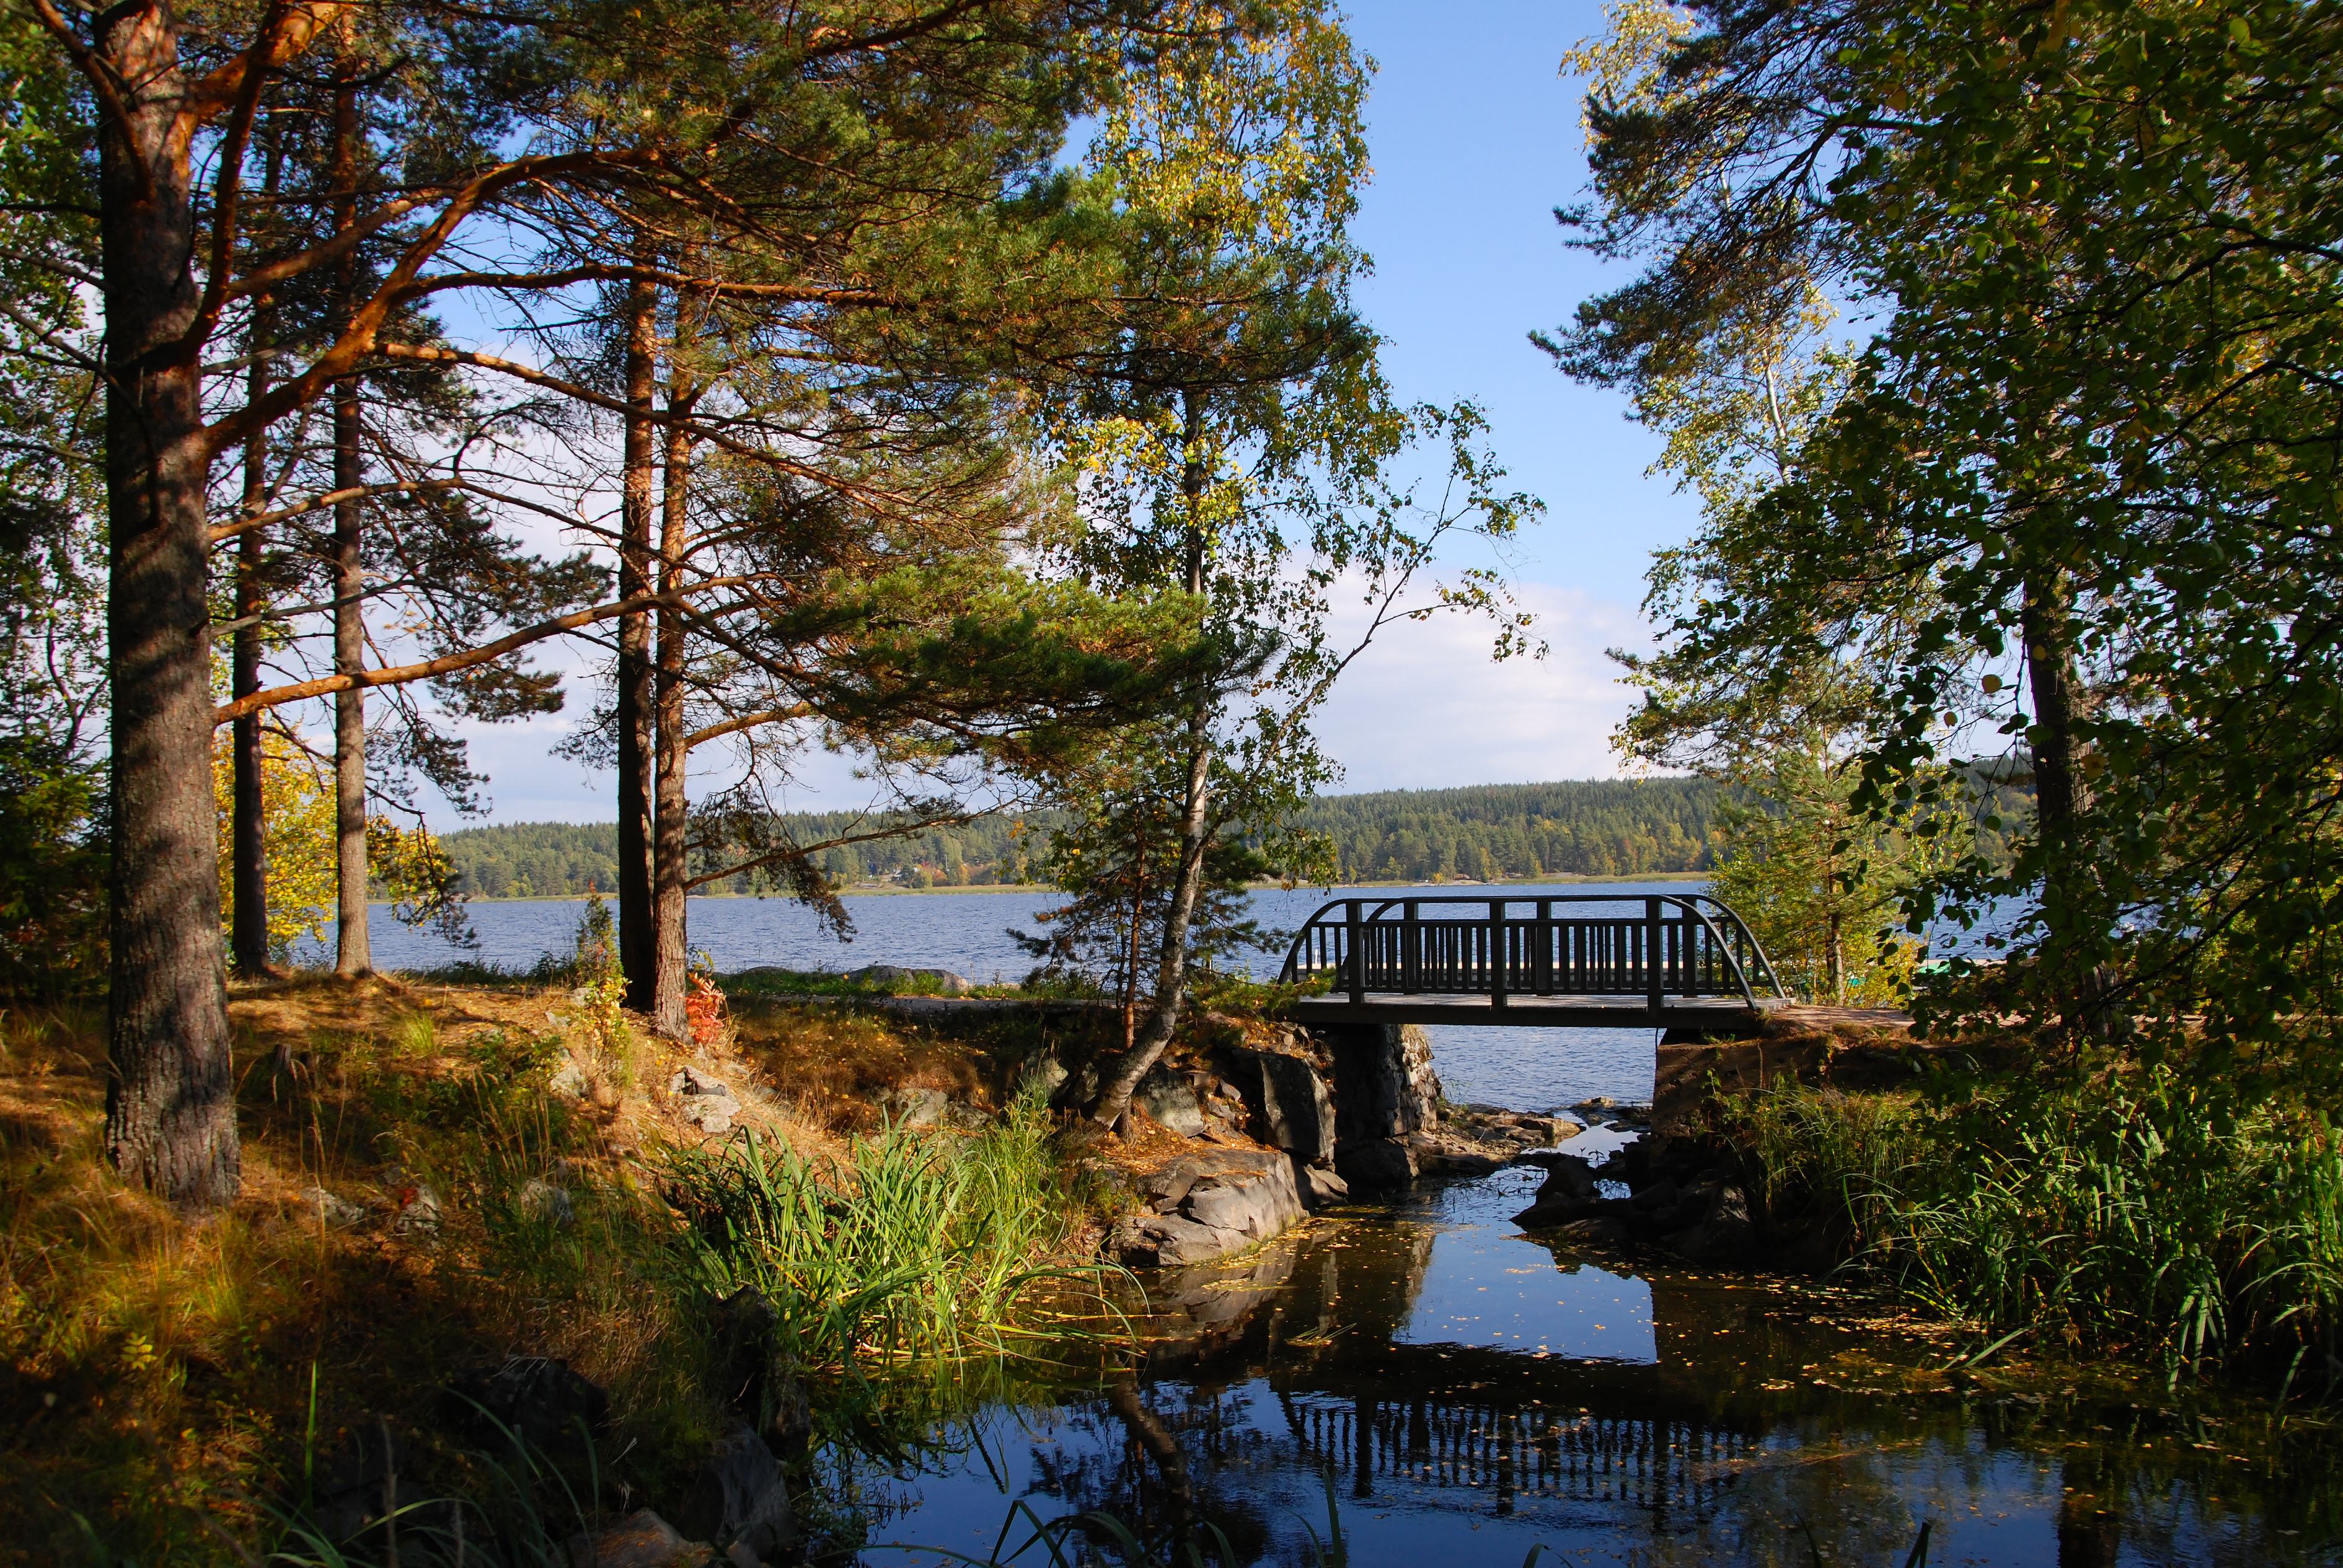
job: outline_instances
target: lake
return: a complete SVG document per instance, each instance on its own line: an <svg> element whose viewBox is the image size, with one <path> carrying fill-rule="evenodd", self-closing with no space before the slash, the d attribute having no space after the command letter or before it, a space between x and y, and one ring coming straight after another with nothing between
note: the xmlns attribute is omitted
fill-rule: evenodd
<svg viewBox="0 0 2343 1568"><path fill-rule="evenodd" d="M783 899L701 898L687 901L690 945L708 953L720 973L769 964L799 970L840 970L877 963L947 969L981 983L1018 980L1032 966L1008 934L1011 928L1032 930L1035 915L1062 900L1052 890L1029 889L845 896L854 939L846 944L822 931L810 910ZM1432 1026L1434 1061L1451 1100L1542 1111L1599 1096L1636 1102L1650 1098L1657 1034L1651 1029L1502 1029ZM583 899L476 902L469 910L481 942L473 958L509 969L527 970L544 955L570 953L587 905ZM402 926L377 904L369 921L374 957L383 970L424 970L467 956L435 935ZM1254 890L1248 900L1264 929L1291 931L1330 899L1356 894L1383 898L1404 895L1405 889ZM1485 890L1508 898L1698 892L1705 883L1682 880L1507 886ZM1254 957L1253 972L1272 976L1282 961L1282 943L1276 951ZM325 962L326 950L313 945L296 956L307 962ZM1425 893L1473 894L1483 890L1445 885Z"/></svg>
<svg viewBox="0 0 2343 1568"><path fill-rule="evenodd" d="M1511 1225L1541 1176L1519 1166L1482 1180L1426 1183L1393 1205L1339 1209L1238 1262L1150 1279L1137 1319L1151 1342L1136 1368L1087 1385L998 1395L927 1426L923 1451L892 1463L840 1446L824 1456L824 1493L851 1516L866 1564L950 1568L953 1551L984 1561L1018 1504L1012 1547L1040 1521L1101 1509L1150 1536L1192 1523L1221 1532L1237 1565L1511 1568L1542 1547L1542 1568L1583 1564L1897 1567L1926 1522L1935 1568L2227 1568L2330 1562L2339 1520L2331 1432L2322 1420L2276 1422L2268 1407L2204 1384L2126 1382L2110 1368L2045 1362L1955 1369L1976 1339L1845 1290L1582 1250ZM1038 1545L1018 1562L1050 1563Z"/></svg>

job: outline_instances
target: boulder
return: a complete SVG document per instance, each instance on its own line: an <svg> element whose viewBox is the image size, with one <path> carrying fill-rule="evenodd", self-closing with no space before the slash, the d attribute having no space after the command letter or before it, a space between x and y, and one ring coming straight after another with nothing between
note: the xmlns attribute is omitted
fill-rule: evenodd
<svg viewBox="0 0 2343 1568"><path fill-rule="evenodd" d="M729 1132L741 1108L738 1101L724 1096L691 1096L683 1101L680 1114L684 1121L698 1127L705 1136L721 1136Z"/></svg>
<svg viewBox="0 0 2343 1568"><path fill-rule="evenodd" d="M1134 1091L1132 1103L1158 1124L1183 1137L1202 1136L1208 1122L1195 1092L1185 1076L1175 1072L1159 1060L1143 1077Z"/></svg>
<svg viewBox="0 0 2343 1568"><path fill-rule="evenodd" d="M567 1229L575 1224L575 1208L569 1194L563 1189L541 1179L532 1178L523 1185L518 1195L520 1211L533 1219L558 1229Z"/></svg>
<svg viewBox="0 0 2343 1568"><path fill-rule="evenodd" d="M1696 1224L1665 1242L1668 1249L1695 1263L1745 1262L1756 1250L1758 1238L1744 1191L1736 1185L1721 1185L1709 1201L1705 1215Z"/></svg>
<svg viewBox="0 0 2343 1568"><path fill-rule="evenodd" d="M1595 1197L1599 1192L1598 1181L1592 1166L1583 1159L1572 1156L1562 1156L1546 1164L1547 1177L1537 1191L1536 1199L1539 1202L1572 1198L1584 1199Z"/></svg>
<svg viewBox="0 0 2343 1568"><path fill-rule="evenodd" d="M568 1541L566 1550L570 1568L670 1568L670 1564L702 1563L710 1549L704 1543L689 1541L657 1513L646 1508L595 1533L581 1533Z"/></svg>
<svg viewBox="0 0 2343 1568"><path fill-rule="evenodd" d="M719 1439L687 1485L676 1525L684 1535L726 1544L741 1543L760 1557L771 1555L796 1536L786 1484L770 1447L751 1427L742 1422Z"/></svg>
<svg viewBox="0 0 2343 1568"><path fill-rule="evenodd" d="M1298 1156L1294 1156L1297 1190L1306 1207L1314 1210L1332 1203L1349 1201L1349 1185L1332 1167L1303 1163Z"/></svg>
<svg viewBox="0 0 2343 1568"><path fill-rule="evenodd" d="M1559 1195L1541 1199L1512 1218L1514 1223L1529 1230L1550 1229L1593 1218L1615 1219L1623 1228L1633 1230L1643 1219L1630 1200Z"/></svg>
<svg viewBox="0 0 2343 1568"><path fill-rule="evenodd" d="M1403 1140L1394 1138L1353 1143L1338 1151L1334 1163L1337 1173L1351 1190L1360 1192L1384 1192L1405 1188L1418 1173L1413 1152Z"/></svg>
<svg viewBox="0 0 2343 1568"><path fill-rule="evenodd" d="M440 1198L429 1185L417 1180L396 1180L392 1189L398 1209L391 1228L400 1236L424 1248L436 1247L441 1231L442 1206Z"/></svg>
<svg viewBox="0 0 2343 1568"><path fill-rule="evenodd" d="M1225 1077L1243 1101L1252 1124L1249 1130L1258 1141L1297 1155L1312 1163L1332 1158L1336 1146L1336 1104L1316 1066L1305 1056L1239 1045L1222 1046L1217 1053Z"/></svg>
<svg viewBox="0 0 2343 1568"><path fill-rule="evenodd" d="M1178 1266L1207 1262L1272 1237L1306 1216L1290 1158L1267 1151L1229 1150L1190 1155L1141 1179L1137 1184L1152 1212L1124 1217L1110 1231L1105 1251L1129 1267Z"/></svg>
<svg viewBox="0 0 2343 1568"><path fill-rule="evenodd" d="M699 1067L687 1063L670 1078L668 1086L670 1092L682 1096L729 1097L730 1092L726 1085Z"/></svg>
<svg viewBox="0 0 2343 1568"><path fill-rule="evenodd" d="M558 1358L516 1356L498 1364L478 1366L458 1372L449 1382L451 1423L458 1431L501 1446L517 1437L538 1452L557 1456L583 1453L588 1442L602 1435L608 1422L608 1400L604 1392Z"/></svg>
<svg viewBox="0 0 2343 1568"><path fill-rule="evenodd" d="M1419 1174L1437 1176L1463 1177L1486 1176L1503 1167L1508 1160L1453 1140L1419 1132L1407 1135L1403 1141L1412 1152Z"/></svg>
<svg viewBox="0 0 2343 1568"><path fill-rule="evenodd" d="M891 1091L881 1103L890 1122L899 1127L922 1129L935 1126L946 1121L950 1111L950 1101L944 1092L934 1088L905 1086Z"/></svg>
<svg viewBox="0 0 2343 1568"><path fill-rule="evenodd" d="M868 986L891 988L931 982L944 995L963 996L974 989L971 982L956 972L936 968L910 968L884 964L875 964L848 971L844 978Z"/></svg>
<svg viewBox="0 0 2343 1568"><path fill-rule="evenodd" d="M1624 1221L1614 1216L1604 1215L1591 1217L1564 1223L1555 1229L1554 1233L1569 1241L1584 1244L1608 1246L1624 1246L1630 1239L1628 1227Z"/></svg>
<svg viewBox="0 0 2343 1568"><path fill-rule="evenodd" d="M341 1198L325 1188L313 1186L302 1190L300 1196L305 1203L325 1225L339 1228L354 1225L366 1219L367 1210L362 1206Z"/></svg>
<svg viewBox="0 0 2343 1568"><path fill-rule="evenodd" d="M576 1099L582 1099L588 1094L592 1087L590 1077L578 1061L566 1054L548 1080L548 1088L554 1092Z"/></svg>

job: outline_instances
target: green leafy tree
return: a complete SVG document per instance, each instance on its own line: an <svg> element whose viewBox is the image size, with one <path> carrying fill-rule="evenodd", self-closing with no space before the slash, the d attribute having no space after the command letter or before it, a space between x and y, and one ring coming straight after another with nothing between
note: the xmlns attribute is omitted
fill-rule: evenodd
<svg viewBox="0 0 2343 1568"><path fill-rule="evenodd" d="M1176 798L1144 790L1120 804L1167 809L1173 840L1143 1027L1107 1071L1088 1114L1108 1126L1120 1122L1134 1086L1172 1037L1182 1011L1193 924L1215 846L1274 838L1333 772L1309 733L1308 716L1359 646L1338 648L1328 635L1328 595L1338 584L1364 585L1373 628L1447 607L1503 609L1496 575L1470 573L1422 606L1404 596L1451 531L1508 536L1534 504L1494 487L1503 475L1475 446L1482 427L1476 410L1403 409L1391 400L1349 289L1363 260L1347 236L1367 157L1360 115L1369 69L1331 11L1309 0L1230 15L1204 7L1170 6L1166 19L1199 35L1108 106L1084 169L1116 220L1118 317L1108 347L1066 367L1046 403L1044 438L1082 481L1081 525L1052 544L1080 577L1125 590L1187 595L1225 642L1228 661L1179 694L1179 723L1143 732L1163 756L1131 767L1133 779L1177 778ZM1448 446L1453 486L1444 504L1425 508L1389 478L1392 464L1418 438ZM1112 809L1105 801L1069 800L1076 812Z"/></svg>

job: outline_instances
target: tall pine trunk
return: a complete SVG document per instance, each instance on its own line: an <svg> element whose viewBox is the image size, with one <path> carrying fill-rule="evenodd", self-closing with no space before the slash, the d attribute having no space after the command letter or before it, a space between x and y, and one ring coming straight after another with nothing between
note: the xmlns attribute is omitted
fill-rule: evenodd
<svg viewBox="0 0 2343 1568"><path fill-rule="evenodd" d="M1142 1031L1105 1076L1088 1115L1108 1127L1122 1127L1137 1086L1175 1035L1183 1004L1189 933L1202 889L1208 837L1210 767L1212 758L1210 694L1200 689L1190 705L1186 730L1187 775L1180 833L1181 854L1160 947L1154 1004ZM1205 588L1205 542L1198 513L1207 472L1201 449L1202 433L1202 405L1192 395L1185 403L1185 455L1182 482L1185 513L1185 587L1190 594L1201 596Z"/></svg>
<svg viewBox="0 0 2343 1568"><path fill-rule="evenodd" d="M367 912L368 869L366 818L366 727L364 689L355 687L336 692L336 822L337 878L337 975L354 978L372 971ZM357 676L364 670L363 501L347 498L335 504L332 555L334 673ZM337 235L350 229L357 222L357 88L352 63L343 60L336 90L332 173ZM358 377L337 381L331 407L335 490L347 490L363 483ZM339 265L334 316L336 334L347 329L357 277L356 259L346 255Z"/></svg>
<svg viewBox="0 0 2343 1568"><path fill-rule="evenodd" d="M688 859L687 730L684 701L685 638L681 608L671 599L659 606L654 692L657 767L654 809L653 895L655 941L652 1018L655 1031L672 1040L688 1040L690 1031L686 1004L689 966L687 921ZM663 596L681 589L688 544L692 443L687 424L699 392L686 357L695 314L687 297L679 300L670 357L668 411L658 587Z"/></svg>
<svg viewBox="0 0 2343 1568"><path fill-rule="evenodd" d="M232 904L230 951L236 970L248 979L273 973L268 931L267 865L261 714L239 717L232 725L231 873ZM246 526L237 541L230 696L239 699L259 689L267 569L266 529ZM266 510L269 494L266 467L269 457L268 431L262 426L246 439L242 453L242 515L246 520ZM266 297L255 301L248 337L247 401L256 404L266 391L275 314ZM272 130L266 136L263 195L273 202L280 187L283 161L280 144Z"/></svg>
<svg viewBox="0 0 2343 1568"><path fill-rule="evenodd" d="M656 925L653 906L653 677L650 614L639 610L619 618L616 678L618 799L618 890L619 955L628 983L628 1006L639 1011L651 1011L656 990ZM622 463L621 528L618 589L621 601L644 596L652 581L652 529L658 460L653 420L657 355L655 285L640 280L630 283L625 298L627 405Z"/></svg>
<svg viewBox="0 0 2343 1568"><path fill-rule="evenodd" d="M94 49L126 112L101 117L99 194L106 337L106 473L110 558L108 615L112 742L113 866L110 892L108 1156L131 1181L182 1204L225 1204L236 1197L240 1175L220 924L216 812L211 778L212 716L206 495L210 455L202 438L198 346L186 340L199 299L189 265L195 248L188 150L178 116L184 86L173 16L166 6L121 5L102 14Z"/></svg>
<svg viewBox="0 0 2343 1568"><path fill-rule="evenodd" d="M267 923L267 878L261 716L255 712L234 720L231 736L232 765L231 838L232 916L231 950L236 970L247 979L266 976L271 970ZM238 539L234 604L236 621L231 658L230 697L239 699L259 689L262 631L258 618L265 604L266 529L247 527ZM248 437L242 451L243 511L246 519L266 510L268 441L265 427ZM252 364L248 375L248 397L256 400L266 389L266 309L256 307L251 341Z"/></svg>

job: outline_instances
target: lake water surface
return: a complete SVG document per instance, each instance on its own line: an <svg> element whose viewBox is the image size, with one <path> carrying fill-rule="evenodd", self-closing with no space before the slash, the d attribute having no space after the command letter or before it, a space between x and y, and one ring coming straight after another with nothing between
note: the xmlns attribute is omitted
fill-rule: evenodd
<svg viewBox="0 0 2343 1568"><path fill-rule="evenodd" d="M1785 1282L1657 1266L1537 1240L1509 1223L1540 1177L1518 1167L1485 1180L1426 1186L1393 1208L1341 1210L1241 1262L1151 1282L1151 1354L1121 1384L997 1401L967 1418L935 1422L923 1457L894 1465L835 1454L830 1482L864 1522L864 1562L945 1567L939 1547L986 1557L1015 1504L1025 1505L1011 1546L1041 1521L1099 1509L1148 1533L1209 1524L1227 1536L1238 1563L1387 1568L1512 1568L1539 1546L1546 1564L1901 1565L1926 1522L1930 1564L2009 1568L2223 1567L2333 1562L2339 1519L2331 1435L2323 1423L2272 1425L2268 1409L2183 1384L2176 1393L2056 1362L1966 1372L1948 1365L1976 1342L1858 1295Z"/></svg>

